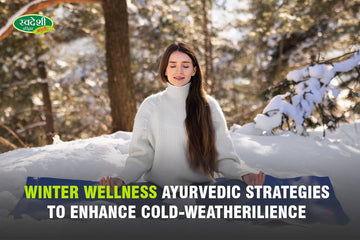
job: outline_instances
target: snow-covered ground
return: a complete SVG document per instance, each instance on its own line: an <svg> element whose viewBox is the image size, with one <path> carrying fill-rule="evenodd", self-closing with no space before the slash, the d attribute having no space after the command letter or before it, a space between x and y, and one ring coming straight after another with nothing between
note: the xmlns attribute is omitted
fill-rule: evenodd
<svg viewBox="0 0 360 240"><path fill-rule="evenodd" d="M37 221L27 216L21 219L14 220L12 216L7 216L22 196L27 176L64 178L88 180L98 180L101 176L111 175L115 176L123 164L127 156L131 133L127 132L120 132L95 138L64 142L58 140L56 144L35 148L20 149L0 154L0 239L46 239L58 237L66 239L83 237L88 233L87 238L104 237L107 232L114 231L124 237L126 232L134 239L148 236L153 229L158 235L171 234L168 238L193 236L197 231L200 237L212 238L240 236L248 236L248 239L262 239L279 238L290 239L307 237L308 238L341 237L341 239L353 239L360 236L360 209L358 203L360 195L359 185L360 181L360 121L348 124L344 124L334 132L327 132L326 138L322 139L322 131L311 131L308 137L299 136L289 132L282 132L271 136L253 135L245 127L235 126L231 127L231 133L237 152L247 164L276 177L292 177L313 175L320 176L329 176L334 188L335 193L345 212L350 217L350 222L344 226L312 225L307 227L289 226L282 226L274 228L250 224L246 222L190 220L136 220L107 221L104 225L98 220L81 221L67 220L49 220ZM100 229L94 230L100 225Z"/></svg>

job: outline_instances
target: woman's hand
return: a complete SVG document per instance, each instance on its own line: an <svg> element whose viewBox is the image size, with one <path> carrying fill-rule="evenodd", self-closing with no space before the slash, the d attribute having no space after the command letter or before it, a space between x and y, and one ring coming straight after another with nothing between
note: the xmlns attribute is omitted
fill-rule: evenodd
<svg viewBox="0 0 360 240"><path fill-rule="evenodd" d="M124 181L123 180L119 178L115 178L107 176L106 178L104 177L100 179L99 184L101 185L110 186L110 190L113 191L115 185L119 187L123 185L124 185Z"/></svg>
<svg viewBox="0 0 360 240"><path fill-rule="evenodd" d="M258 185L263 185L263 184L265 180L265 176L266 176L264 172L261 171L257 174L247 174L243 176L242 177L243 181L248 185L253 185L251 186Z"/></svg>

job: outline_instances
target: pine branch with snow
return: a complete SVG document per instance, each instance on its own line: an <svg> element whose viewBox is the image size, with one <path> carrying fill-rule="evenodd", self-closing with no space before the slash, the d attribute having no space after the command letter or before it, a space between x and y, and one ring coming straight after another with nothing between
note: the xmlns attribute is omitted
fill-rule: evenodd
<svg viewBox="0 0 360 240"><path fill-rule="evenodd" d="M314 118L313 114L313 110L316 106L321 114L321 119L317 121L330 128L336 128L337 121L344 120L344 116L337 116L332 112L336 108L329 99L330 95L332 100L336 100L340 93L340 89L336 85L332 83L333 79L341 74L359 68L360 60L360 50L353 53L351 57L346 60L339 62L333 62L339 58L335 58L300 69L289 72L286 77L286 81L285 85L292 87L292 90L280 95L280 94L273 97L260 115L256 116L255 120L255 127L260 129L268 133L277 127L281 126L283 121L278 117L276 121L268 113L276 111L292 119L295 123L295 128L298 133L303 135L306 134L306 126L310 124L304 124L310 117Z"/></svg>

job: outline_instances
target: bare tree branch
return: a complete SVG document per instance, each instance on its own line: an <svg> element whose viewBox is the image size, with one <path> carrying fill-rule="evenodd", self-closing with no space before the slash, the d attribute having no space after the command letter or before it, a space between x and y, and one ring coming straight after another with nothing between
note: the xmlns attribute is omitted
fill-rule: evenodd
<svg viewBox="0 0 360 240"><path fill-rule="evenodd" d="M46 122L44 121L39 121L41 122L37 122L26 126L22 129L17 130L17 134L21 135L22 134L26 132L27 130L32 129L37 127L41 127L46 125Z"/></svg>
<svg viewBox="0 0 360 240"><path fill-rule="evenodd" d="M1 84L0 87L0 89L8 89L18 87L23 87L25 88L35 84L44 83L48 81L39 78L37 79L28 81L28 82L21 81L17 81L17 82Z"/></svg>
<svg viewBox="0 0 360 240"><path fill-rule="evenodd" d="M16 12L13 16L10 17L4 27L0 28L0 41L6 38L10 33L13 29L13 27L12 22L18 17L22 15L27 14L35 13L41 10L51 6L54 5L61 3L87 3L92 4L101 3L104 1L100 0L37 0L29 3Z"/></svg>
<svg viewBox="0 0 360 240"><path fill-rule="evenodd" d="M5 145L3 146L10 147L12 149L17 149L18 147L10 142L6 139L0 136L0 144Z"/></svg>
<svg viewBox="0 0 360 240"><path fill-rule="evenodd" d="M1 127L7 130L10 134L14 136L23 147L26 147L26 145L15 132L8 127L4 124L1 121L0 123L0 127ZM8 144L6 144L9 146L12 146ZM3 143L5 142L4 140Z"/></svg>
<svg viewBox="0 0 360 240"><path fill-rule="evenodd" d="M358 52L360 51L351 51L353 52L349 52L344 54L340 56L325 60L321 62L318 63L321 64L331 64L338 61L343 61L345 57L348 58L349 58L353 55ZM350 54L351 56L349 56Z"/></svg>

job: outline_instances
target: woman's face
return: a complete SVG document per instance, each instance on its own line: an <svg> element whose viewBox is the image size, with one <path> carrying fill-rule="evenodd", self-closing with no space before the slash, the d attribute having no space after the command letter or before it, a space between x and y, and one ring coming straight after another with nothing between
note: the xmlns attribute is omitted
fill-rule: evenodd
<svg viewBox="0 0 360 240"><path fill-rule="evenodd" d="M188 55L184 53L179 51L175 51L170 55L167 67L165 73L170 84L179 87L186 85L191 79L191 77L195 75L196 71L196 67L193 66L193 63L191 59Z"/></svg>

